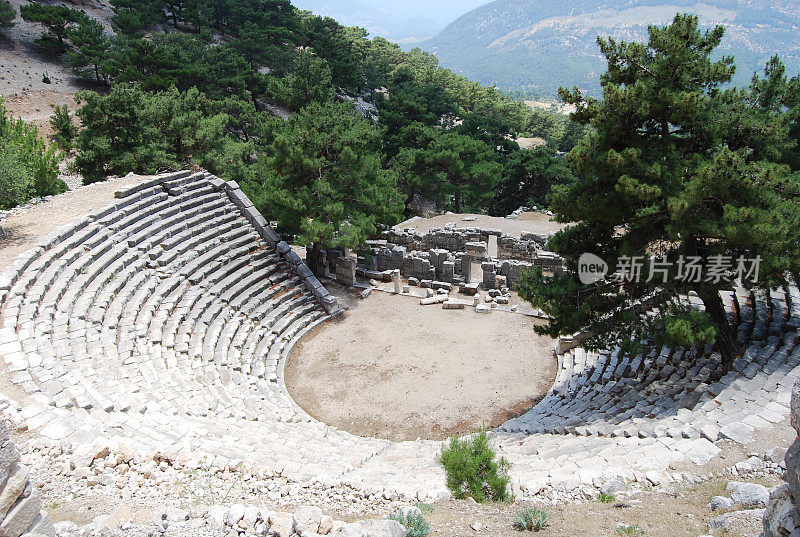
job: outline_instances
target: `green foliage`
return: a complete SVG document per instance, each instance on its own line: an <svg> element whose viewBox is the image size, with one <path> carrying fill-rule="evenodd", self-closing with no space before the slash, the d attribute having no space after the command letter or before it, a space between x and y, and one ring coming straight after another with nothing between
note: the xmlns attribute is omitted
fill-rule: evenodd
<svg viewBox="0 0 800 537"><path fill-rule="evenodd" d="M601 492L598 497L598 501L602 503L608 504L609 503L613 503L616 501L616 497L612 494Z"/></svg>
<svg viewBox="0 0 800 537"><path fill-rule="evenodd" d="M20 11L22 17L25 21L39 23L46 27L49 33L41 42L45 44L54 43L53 40L57 41L57 45L60 50L66 49L65 38L70 28L75 25L86 19L86 15L77 10L61 6L40 4L42 3L34 2L27 5L21 6Z"/></svg>
<svg viewBox="0 0 800 537"><path fill-rule="evenodd" d="M94 77L97 82L107 83L111 70L111 55L114 44L111 38L105 34L102 24L95 20L87 17L79 22L77 26L68 30L67 35L74 48L65 55L67 62L79 76Z"/></svg>
<svg viewBox="0 0 800 537"><path fill-rule="evenodd" d="M616 528L617 534L623 536L635 536L644 535L646 532L635 525L622 524L618 524Z"/></svg>
<svg viewBox="0 0 800 537"><path fill-rule="evenodd" d="M563 152L570 152L587 135L591 127L581 124L558 112L534 108L527 112L522 130L524 135L530 137L538 137L544 139L549 146Z"/></svg>
<svg viewBox="0 0 800 537"><path fill-rule="evenodd" d="M363 83L363 76L356 50L346 29L333 19L327 17L323 18L309 15L304 18L303 23L305 31L305 42L329 64L334 84L345 91L352 93L358 91Z"/></svg>
<svg viewBox="0 0 800 537"><path fill-rule="evenodd" d="M138 36L145 30L155 24L161 18L163 3L158 0L112 0L111 3L114 9L115 15L113 19L113 24L122 34L130 36Z"/></svg>
<svg viewBox="0 0 800 537"><path fill-rule="evenodd" d="M402 204L396 189L397 173L382 169L380 147L381 132L363 118L347 103L314 103L294 115L285 127L279 130L272 145L260 161L255 175L258 179L246 183L242 186L262 213L279 221L284 232L298 234L302 244L355 248L377 232L380 224L390 225L397 222L402 213Z"/></svg>
<svg viewBox="0 0 800 537"><path fill-rule="evenodd" d="M247 88L256 75L241 55L230 44L216 45L207 37L187 34L174 33L170 34L158 34L146 39L128 39L111 61L112 78L115 83L137 83L141 89L148 91L164 91L174 86L183 92L195 87L213 99L223 99L231 95L243 98L248 97Z"/></svg>
<svg viewBox="0 0 800 537"><path fill-rule="evenodd" d="M9 28L14 26L14 21L17 15L15 9L8 0L0 0L0 28Z"/></svg>
<svg viewBox="0 0 800 537"><path fill-rule="evenodd" d="M496 460L496 456L489 444L489 436L486 431L482 431L472 437L461 440L457 438L451 438L448 448L443 448L439 460L444 467L447 477L447 485L456 499L463 499L469 496L481 503L488 500L493 501L508 501L510 497L508 486L510 479L508 475L509 463L503 458Z"/></svg>
<svg viewBox="0 0 800 537"><path fill-rule="evenodd" d="M378 103L380 114L380 123L386 128L385 143L388 156L393 157L405 146L413 147L414 132L425 126L434 127L445 121L447 117L455 115L456 107L452 95L438 83L420 81L410 66L399 66L389 79L388 95L381 94Z"/></svg>
<svg viewBox="0 0 800 537"><path fill-rule="evenodd" d="M434 512L435 510L433 506L425 502L417 502L413 505L416 507L424 514L429 514Z"/></svg>
<svg viewBox="0 0 800 537"><path fill-rule="evenodd" d="M549 246L566 259L568 268L575 272L579 256L589 251L605 260L613 273L621 256L663 256L676 268L679 256L762 258L758 285L782 281L786 273L800 269L796 231L800 216L796 201L800 191L800 176L777 161L788 147L785 108L768 106L757 83L749 91L719 88L730 80L734 67L732 58L711 59L725 32L720 26L702 33L694 16L678 15L668 27L650 27L648 44L598 40L609 69L601 78L605 99L585 98L578 89L561 91L563 99L579 108L572 119L592 129L568 157L577 178L568 185L556 185L550 195L551 207L561 222L579 222L552 237ZM689 345L708 341L714 327L718 349L729 362L737 349L719 293L731 284L706 278L699 282L677 278L674 270L666 282L661 279L580 285L574 273L547 278L532 272L519 283L520 294L543 309L553 320L537 331L555 336L583 332L594 335L588 345L607 348L619 343L659 340ZM705 313L670 314L679 297L693 291L703 300ZM661 318L645 318L645 310L657 307Z"/></svg>
<svg viewBox="0 0 800 537"><path fill-rule="evenodd" d="M0 168L3 172L0 176L0 209L6 210L22 204L34 195L34 179L33 171L27 162L25 153L17 146L8 145L4 143L0 148Z"/></svg>
<svg viewBox="0 0 800 537"><path fill-rule="evenodd" d="M683 308L677 309L673 308L665 317L664 322L665 323L663 341L665 345L673 347L683 345L713 344L716 339L717 330L709 316L704 314L693 308Z"/></svg>
<svg viewBox="0 0 800 537"><path fill-rule="evenodd" d="M58 156L54 148L49 148L39 137L37 128L18 119L13 119L8 114L0 98L0 171L0 209L8 209L25 202L33 196L45 196L57 194L66 191L66 184L58 178Z"/></svg>
<svg viewBox="0 0 800 537"><path fill-rule="evenodd" d="M103 180L109 175L125 174L131 171L142 173L154 173L165 170L174 170L194 164L234 180L248 178L251 156L270 141L276 120L264 113L256 111L253 104L233 97L218 101L210 99L196 89L180 92L176 89L150 94L138 89L119 85L114 87L107 96L88 91L80 92L75 99L81 106L77 113L84 127L78 138L78 154L76 162L87 183Z"/></svg>
<svg viewBox="0 0 800 537"><path fill-rule="evenodd" d="M431 532L431 526L425 519L422 514L414 513L409 513L408 516L404 516L402 512L390 514L389 518L401 524L406 530L406 537L424 537Z"/></svg>
<svg viewBox="0 0 800 537"><path fill-rule="evenodd" d="M502 171L502 166L498 160L498 155L489 145L472 137L431 127L420 127L415 133L411 147L403 147L393 162L403 180L403 187L410 198L416 193L420 193L437 202L440 207L460 213L464 210L480 210L487 206L492 197Z"/></svg>
<svg viewBox="0 0 800 537"><path fill-rule="evenodd" d="M87 98L85 113L100 137L94 141L89 133L81 140L79 163L89 181L132 170L171 169L189 160L174 141L164 148L165 135L155 131L143 113L153 95L170 92L174 86L182 96L195 88L210 102L221 102L231 97L254 103L262 110L279 103L298 113L310 104L332 102L337 94L357 95L378 105L383 138L379 151L381 174L388 177L404 172L402 188L408 198L419 192L430 196L444 209L487 211L502 172L504 159L520 151L513 139L528 123L529 108L502 95L496 89L482 87L439 67L436 57L416 49L407 53L382 38L369 39L365 29L344 27L334 20L298 11L286 0L113 0L115 35L108 35L98 21L59 8L57 18L50 12L47 19L66 51L64 58L78 75L113 87L126 86L108 99ZM263 121L241 121L234 127L219 117L206 126L206 132L218 132L228 138L267 147L272 141L259 126ZM242 159L238 147L228 145L225 157L211 159L216 169L231 169L241 177L247 177L259 150ZM210 154L220 155L220 149L196 143L192 154L208 161ZM134 124L119 126L121 117L127 117ZM49 9L38 4L28 14Z"/></svg>
<svg viewBox="0 0 800 537"><path fill-rule="evenodd" d="M499 216L506 216L521 206L535 206L542 207L546 206L546 198L553 186L568 183L575 179L564 158L557 156L555 149L546 146L527 150L517 151L511 154L506 160L501 180L494 194L491 210L492 214Z"/></svg>
<svg viewBox="0 0 800 537"><path fill-rule="evenodd" d="M526 508L516 514L514 524L515 529L522 531L532 531L536 532L540 531L546 527L549 519L549 515L546 509L532 508Z"/></svg>
<svg viewBox="0 0 800 537"><path fill-rule="evenodd" d="M334 96L331 72L326 61L307 50L302 50L294 62L292 73L281 79L274 79L274 86L270 91L273 99L285 104L291 109L296 111L312 103L322 103L332 100Z"/></svg>
<svg viewBox="0 0 800 537"><path fill-rule="evenodd" d="M54 113L50 119L50 123L55 132L60 147L65 150L71 149L75 138L77 135L77 127L72 123L72 118L66 105L60 105L55 107Z"/></svg>

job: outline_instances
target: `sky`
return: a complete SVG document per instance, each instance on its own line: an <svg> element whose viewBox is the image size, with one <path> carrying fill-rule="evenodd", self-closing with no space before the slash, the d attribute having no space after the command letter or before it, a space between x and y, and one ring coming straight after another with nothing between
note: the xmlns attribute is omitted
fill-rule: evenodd
<svg viewBox="0 0 800 537"><path fill-rule="evenodd" d="M371 3L376 6L385 8L409 18L419 15L436 20L443 26L448 24L456 19L460 16L482 5L489 3L492 0L372 0Z"/></svg>
<svg viewBox="0 0 800 537"><path fill-rule="evenodd" d="M423 17L434 21L442 28L464 14L482 5L490 2L492 0L292 0L293 4L303 9L309 9L316 12L322 11L327 15L346 19L354 13L365 13L378 11L390 14L400 19L410 19L416 17Z"/></svg>

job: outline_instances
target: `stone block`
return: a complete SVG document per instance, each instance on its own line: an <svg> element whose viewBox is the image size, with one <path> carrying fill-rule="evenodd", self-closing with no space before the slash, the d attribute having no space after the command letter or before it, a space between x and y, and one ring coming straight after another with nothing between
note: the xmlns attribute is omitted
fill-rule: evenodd
<svg viewBox="0 0 800 537"><path fill-rule="evenodd" d="M274 246L281 242L281 236L269 225L261 227L257 225L257 229L263 240L270 244Z"/></svg>
<svg viewBox="0 0 800 537"><path fill-rule="evenodd" d="M420 300L420 305L427 305L442 304L448 300L448 295L438 295L431 297L425 298Z"/></svg>
<svg viewBox="0 0 800 537"><path fill-rule="evenodd" d="M20 461L20 454L16 447L11 440L6 440L0 447L0 483L2 483L9 475L12 469Z"/></svg>
<svg viewBox="0 0 800 537"><path fill-rule="evenodd" d="M296 266L303 263L302 259L301 259L297 253L293 251L288 251L284 257L285 261L291 265Z"/></svg>
<svg viewBox="0 0 800 537"><path fill-rule="evenodd" d="M43 510L36 518L24 535L33 537L37 536L50 537L58 537L52 521L48 513Z"/></svg>
<svg viewBox="0 0 800 537"><path fill-rule="evenodd" d="M41 496L38 490L33 490L31 494L27 497L19 499L11 508L8 512L0 525L0 534L9 537L19 537L32 525L39 514L42 506L42 501Z"/></svg>
<svg viewBox="0 0 800 537"><path fill-rule="evenodd" d="M779 486L771 493L768 505L763 518L763 537L781 537L792 534L800 522L800 516L796 508L795 502L790 493L788 485L784 484Z"/></svg>
<svg viewBox="0 0 800 537"><path fill-rule="evenodd" d="M761 484L745 483L735 489L731 495L731 500L735 505L745 507L766 507L769 497L769 490Z"/></svg>
<svg viewBox="0 0 800 537"><path fill-rule="evenodd" d="M357 258L338 258L338 266L346 269L350 271L355 271L357 264Z"/></svg>
<svg viewBox="0 0 800 537"><path fill-rule="evenodd" d="M785 458L786 472L786 476L789 488L794 498L800 498L800 441L795 441L786 454Z"/></svg>
<svg viewBox="0 0 800 537"><path fill-rule="evenodd" d="M352 268L349 268L341 264L336 267L336 274L344 276L350 278L355 278L356 273L356 269Z"/></svg>
<svg viewBox="0 0 800 537"><path fill-rule="evenodd" d="M17 464L10 472L0 492L0 519L2 519L12 506L22 494L25 489L28 482L29 472L26 467Z"/></svg>
<svg viewBox="0 0 800 537"><path fill-rule="evenodd" d="M312 272L305 263L301 263L297 265L297 273L300 277L304 279L308 279L314 277Z"/></svg>
<svg viewBox="0 0 800 537"><path fill-rule="evenodd" d="M318 533L320 527L321 521L323 514L322 510L318 507L314 506L301 506L295 510L294 515L296 523L297 529L306 532Z"/></svg>

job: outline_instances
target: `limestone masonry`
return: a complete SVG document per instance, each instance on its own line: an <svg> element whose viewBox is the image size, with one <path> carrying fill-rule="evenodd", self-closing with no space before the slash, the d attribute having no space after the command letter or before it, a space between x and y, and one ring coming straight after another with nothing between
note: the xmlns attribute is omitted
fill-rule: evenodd
<svg viewBox="0 0 800 537"><path fill-rule="evenodd" d="M12 382L27 394L18 413L33 434L74 448L99 444L136 453L163 453L189 460L211 459L217 467L247 465L266 475L327 488L342 487L368 495L429 501L449 497L443 471L435 459L443 444L431 441L396 442L355 436L315 421L292 401L283 383L283 367L290 351L308 332L339 313L338 304L291 249L265 222L236 184L203 173L163 175L118 193L117 203L42 241L0 278L0 355L7 364ZM699 479L691 470L673 471L676 463L704 464L720 452L719 442L726 439L746 446L756 434L789 417L791 387L800 374L800 291L794 285L765 292L738 291L724 295L727 312L747 350L731 372L719 376L720 358L708 348L657 349L635 357L615 350L596 353L578 347L559 354L559 376L546 398L528 413L501 426L494 436L496 450L511 462L512 485L517 498L569 499L622 480L658 484ZM422 237L395 233L369 245L373 251L361 261L326 251L327 274L352 285L357 275L399 269L408 277L436 281L446 296L450 282L468 282L463 273L482 260L483 284L492 289L513 286L521 267L535 264L552 271L560 270L561 260L542 249L542 238L498 239L498 262L485 259L486 231L442 230Z"/></svg>

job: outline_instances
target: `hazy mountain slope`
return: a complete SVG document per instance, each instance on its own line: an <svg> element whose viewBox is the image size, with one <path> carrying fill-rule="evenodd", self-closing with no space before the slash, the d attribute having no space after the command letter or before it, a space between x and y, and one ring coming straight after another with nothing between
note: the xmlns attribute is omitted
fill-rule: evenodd
<svg viewBox="0 0 800 537"><path fill-rule="evenodd" d="M778 53L794 72L800 70L800 0L707 0L701 3L685 0L588 0L498 0L460 17L436 37L421 46L436 53L443 66L486 84L496 83L504 89L521 89L553 94L560 85L579 85L595 93L598 89L598 77L606 69L595 42L597 34L627 40L646 40L647 24L667 24L678 11L699 14L704 25L721 24L728 28L720 53L735 55L738 67L736 83L747 83L755 70L760 69L771 55Z"/></svg>
<svg viewBox="0 0 800 537"><path fill-rule="evenodd" d="M298 8L311 11L319 15L332 17L342 24L349 26L358 26L366 29L373 35L379 35L399 42L418 41L430 37L440 31L444 25L431 18L406 14L387 6L382 6L373 2L361 2L357 0L293 0L293 4Z"/></svg>

